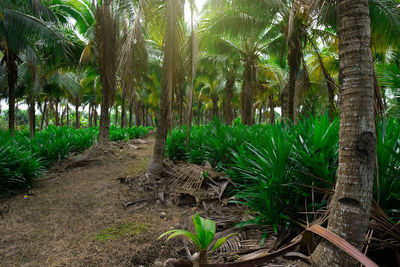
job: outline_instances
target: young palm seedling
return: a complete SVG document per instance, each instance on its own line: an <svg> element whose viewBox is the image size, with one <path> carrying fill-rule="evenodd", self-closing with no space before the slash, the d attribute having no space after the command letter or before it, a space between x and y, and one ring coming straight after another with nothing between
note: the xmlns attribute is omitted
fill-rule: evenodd
<svg viewBox="0 0 400 267"><path fill-rule="evenodd" d="M192 216L194 225L196 230L196 234L191 232L183 230L171 230L166 232L159 236L158 240L159 239L165 236L169 235L168 240L174 237L182 235L186 236L199 250L199 264L207 264L207 253L216 233L216 226L214 221L200 217L196 212L196 216ZM213 252L223 244L224 244L229 237L237 233L233 233L224 237L219 238L215 243L211 250L211 254Z"/></svg>

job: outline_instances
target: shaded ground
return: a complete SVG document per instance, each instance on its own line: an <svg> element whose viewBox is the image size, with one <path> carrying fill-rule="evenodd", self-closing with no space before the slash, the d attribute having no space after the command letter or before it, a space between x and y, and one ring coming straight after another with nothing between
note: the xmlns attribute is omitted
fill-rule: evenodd
<svg viewBox="0 0 400 267"><path fill-rule="evenodd" d="M190 208L168 207L156 201L124 208L122 203L136 198L143 193L130 189L127 185L121 184L118 178L137 175L144 172L150 160L154 138L147 137L144 144L135 144L131 146L113 146L114 155L102 162L94 162L87 166L68 168L65 172L49 174L41 179L38 184L28 195L20 194L0 202L8 204L9 210L0 221L0 266L136 266L141 265L152 266L158 258L163 259L183 252L178 249L171 250L174 246L174 241L166 243L156 240L159 234L175 226L194 213ZM160 218L160 212L166 212L166 218Z"/></svg>

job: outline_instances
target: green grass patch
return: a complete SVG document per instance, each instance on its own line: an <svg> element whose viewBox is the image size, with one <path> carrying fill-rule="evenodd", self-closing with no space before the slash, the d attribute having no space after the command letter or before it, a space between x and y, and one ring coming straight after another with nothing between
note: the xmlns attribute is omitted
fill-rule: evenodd
<svg viewBox="0 0 400 267"><path fill-rule="evenodd" d="M95 235L94 238L99 241L115 240L124 237L128 237L136 235L141 233L149 228L149 225L145 223L128 222L126 223L120 223L114 226L107 228L103 231Z"/></svg>

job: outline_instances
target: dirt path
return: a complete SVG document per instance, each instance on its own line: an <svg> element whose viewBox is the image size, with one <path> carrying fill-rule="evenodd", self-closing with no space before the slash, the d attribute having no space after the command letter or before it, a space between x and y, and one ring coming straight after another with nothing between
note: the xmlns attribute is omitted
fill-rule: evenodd
<svg viewBox="0 0 400 267"><path fill-rule="evenodd" d="M156 240L159 234L182 222L183 218L190 216L193 212L190 208L168 207L154 201L131 207L125 209L121 203L138 198L141 193L119 182L118 177L134 176L144 172L150 160L154 139L148 136L143 144L136 144L137 150L126 147L114 149L115 157L104 163L70 169L43 177L27 197L23 195L17 195L6 200L9 206L9 210L0 221L0 266L154 266L156 260L185 253L174 248L174 242L165 243ZM166 218L160 218L160 212L166 212Z"/></svg>

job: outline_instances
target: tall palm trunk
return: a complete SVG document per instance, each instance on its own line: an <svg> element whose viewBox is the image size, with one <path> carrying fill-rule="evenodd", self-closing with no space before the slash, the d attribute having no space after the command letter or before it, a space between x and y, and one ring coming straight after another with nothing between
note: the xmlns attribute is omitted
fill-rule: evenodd
<svg viewBox="0 0 400 267"><path fill-rule="evenodd" d="M337 0L337 7L339 52L340 121L339 162L338 177L334 194L331 205L331 212L328 225L329 230L345 239L357 248L361 250L369 222L376 154L375 120L374 113L374 82L373 73L374 69L370 47L370 25L368 0ZM312 257L317 266L360 266L357 262L341 250L327 242L323 241L313 253Z"/></svg>
<svg viewBox="0 0 400 267"><path fill-rule="evenodd" d="M44 101L44 106L42 112L41 121L40 130L42 130L44 126L45 117L47 112L47 100Z"/></svg>
<svg viewBox="0 0 400 267"><path fill-rule="evenodd" d="M270 109L269 114L270 124L274 124L275 120L275 110L274 112L275 107L274 104L275 104L273 100L273 96L271 95L269 96L268 97L269 101L269 105Z"/></svg>
<svg viewBox="0 0 400 267"><path fill-rule="evenodd" d="M121 128L124 128L126 125L126 95L126 93L127 95L125 86L123 86L122 96L121 103Z"/></svg>
<svg viewBox="0 0 400 267"><path fill-rule="evenodd" d="M17 56L13 53L9 52L7 56L6 66L8 82L8 88L9 116L9 131L12 136L14 136L15 132L15 124L16 120L15 115L15 106L16 102L15 97L15 85L17 81L18 71L16 63Z"/></svg>
<svg viewBox="0 0 400 267"><path fill-rule="evenodd" d="M195 73L196 69L197 53L197 41L196 36L194 32L194 8L193 1L194 0L190 1L191 17L191 59L190 64L191 62L190 77L190 86L188 98L187 103L186 119L186 123L188 128L187 138L187 142L189 142L193 116L193 103L194 85Z"/></svg>
<svg viewBox="0 0 400 267"><path fill-rule="evenodd" d="M179 23L178 18L183 8L182 1L178 0L166 0L166 21L164 43L164 51L163 70L161 92L160 100L159 117L158 115L159 122L156 134L156 138L153 152L153 156L147 170L148 177L160 178L163 166L163 159L168 128L170 124L170 117L172 98L172 94L176 85L177 77L177 58L179 55Z"/></svg>
<svg viewBox="0 0 400 267"><path fill-rule="evenodd" d="M115 107L115 123L114 123L116 127L118 125L119 117L119 112L117 104Z"/></svg>
<svg viewBox="0 0 400 267"><path fill-rule="evenodd" d="M299 11L300 5L300 1L296 0L292 3L289 20L288 31L288 38L287 42L288 48L288 56L289 76L289 80L287 86L287 101L285 101L286 107L284 108L285 114L290 121L294 122L295 118L295 99L296 77L299 71L301 62L302 54L302 44L303 30L302 23L297 14Z"/></svg>
<svg viewBox="0 0 400 267"><path fill-rule="evenodd" d="M36 118L35 117L35 102L33 97L29 96L28 99L28 109L29 116L28 114L30 129L30 136L34 138L36 126L35 123Z"/></svg>
<svg viewBox="0 0 400 267"><path fill-rule="evenodd" d="M89 104L88 111L88 121L89 127L92 127L92 123L93 111L92 106L93 105Z"/></svg>
<svg viewBox="0 0 400 267"><path fill-rule="evenodd" d="M218 105L219 99L218 95L214 95L216 96L211 97L213 107L212 108L212 113L211 120L215 118L219 118L219 112Z"/></svg>
<svg viewBox="0 0 400 267"><path fill-rule="evenodd" d="M254 121L253 116L254 116L253 109L254 90L256 86L257 74L257 66L255 62L251 60L247 60L245 63L245 69L243 75L243 80L241 96L242 118L242 122L246 125L252 125Z"/></svg>
<svg viewBox="0 0 400 267"><path fill-rule="evenodd" d="M130 101L129 104L129 127L130 129L133 125L132 126L133 122L133 104L132 102L134 101Z"/></svg>
<svg viewBox="0 0 400 267"><path fill-rule="evenodd" d="M61 99L57 98L55 100L54 106L55 104L55 113L54 111L55 117L55 122L56 126L59 126L59 104L60 100Z"/></svg>
<svg viewBox="0 0 400 267"><path fill-rule="evenodd" d="M118 25L115 18L112 13L111 8L111 0L105 0L101 6L97 6L96 15L96 21L95 36L97 48L99 52L99 69L102 86L101 115L100 116L99 141L102 143L108 143L109 139L110 115L109 111L111 106L112 96L115 89L117 61L118 38L117 40Z"/></svg>
<svg viewBox="0 0 400 267"><path fill-rule="evenodd" d="M70 123L69 119L70 121L69 110L69 105L67 100L66 107L66 114L67 120L66 123L68 127Z"/></svg>
<svg viewBox="0 0 400 267"><path fill-rule="evenodd" d="M98 120L97 105L96 103L94 106L94 113L93 117L94 116L93 118L94 122L94 126L97 127Z"/></svg>
<svg viewBox="0 0 400 267"><path fill-rule="evenodd" d="M225 94L225 98L223 102L223 110L225 122L226 124L231 125L233 120L234 115L233 111L232 100L234 96L233 87L234 87L235 79L237 78L233 77L228 79L227 78L225 89L224 87Z"/></svg>
<svg viewBox="0 0 400 267"><path fill-rule="evenodd" d="M76 122L75 126L77 130L78 129L80 128L80 114L79 112L80 100L78 96L75 100L75 110Z"/></svg>

